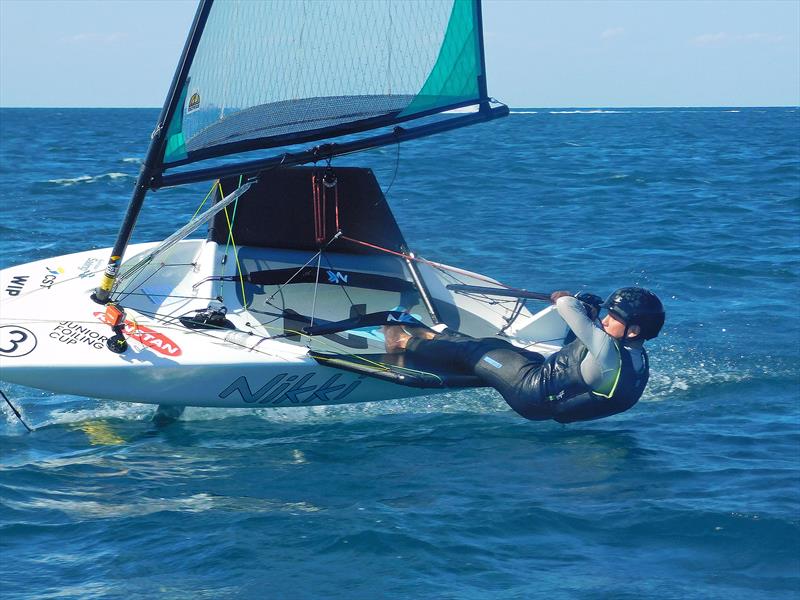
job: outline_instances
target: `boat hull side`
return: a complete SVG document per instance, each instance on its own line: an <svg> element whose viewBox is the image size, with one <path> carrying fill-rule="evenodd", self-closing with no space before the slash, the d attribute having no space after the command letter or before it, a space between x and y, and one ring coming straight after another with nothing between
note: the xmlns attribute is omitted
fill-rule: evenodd
<svg viewBox="0 0 800 600"><path fill-rule="evenodd" d="M262 408L296 406L320 406L410 397L433 392L388 383L366 376L321 366L310 360L299 363L228 365L177 365L172 368L153 368L149 365L129 366L119 368L63 366L4 370L3 379L9 382L57 392L113 400L149 404L233 408Z"/></svg>

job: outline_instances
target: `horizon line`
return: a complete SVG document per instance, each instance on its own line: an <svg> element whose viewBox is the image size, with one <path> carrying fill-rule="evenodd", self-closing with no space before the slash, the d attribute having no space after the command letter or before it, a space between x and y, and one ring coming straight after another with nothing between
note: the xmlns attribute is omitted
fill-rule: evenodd
<svg viewBox="0 0 800 600"><path fill-rule="evenodd" d="M571 105L549 106L508 106L509 110L524 109L549 110L554 109L664 109L697 108L800 108L800 103L796 104L757 104L749 105L727 104L670 105ZM43 109L76 110L94 109L101 110L130 110L134 109L145 110L161 109L161 106L42 106L20 105L0 105L0 109Z"/></svg>

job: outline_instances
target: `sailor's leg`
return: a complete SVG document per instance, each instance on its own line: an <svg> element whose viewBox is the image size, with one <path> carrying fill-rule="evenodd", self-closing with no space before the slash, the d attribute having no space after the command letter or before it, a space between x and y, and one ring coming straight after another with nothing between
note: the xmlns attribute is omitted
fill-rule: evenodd
<svg viewBox="0 0 800 600"><path fill-rule="evenodd" d="M153 423L159 426L168 425L179 419L185 410L185 406L175 405L158 405L157 409L152 419Z"/></svg>
<svg viewBox="0 0 800 600"><path fill-rule="evenodd" d="M544 420L552 418L552 405L542 391L543 387L540 382L541 368L545 358L536 353L528 352L524 355L514 350L498 348L484 354L474 368L476 374L484 381L497 389L511 408L523 417L533 420Z"/></svg>
<svg viewBox="0 0 800 600"><path fill-rule="evenodd" d="M541 391L540 372L545 357L537 353L521 350L502 340L490 338L480 340L464 337L437 336L434 340L414 339L410 340L406 350L431 361L440 363L450 363L474 373L486 383L498 390L510 407L523 417L535 420L551 419L552 410L549 402Z"/></svg>

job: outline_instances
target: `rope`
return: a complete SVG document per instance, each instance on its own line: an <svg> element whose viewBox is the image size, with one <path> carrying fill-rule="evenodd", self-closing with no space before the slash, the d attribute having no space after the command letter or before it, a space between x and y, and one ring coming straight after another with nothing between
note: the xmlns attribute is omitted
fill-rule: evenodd
<svg viewBox="0 0 800 600"><path fill-rule="evenodd" d="M454 267L433 261L400 252L395 251L343 235L339 236L345 240L389 254L394 255L409 260L419 262L443 271L449 271L460 274L482 281L498 285L497 282L489 278ZM503 287L509 287L500 284Z"/></svg>
<svg viewBox="0 0 800 600"><path fill-rule="evenodd" d="M212 185L209 191L190 219L190 221L194 219L199 213L219 183L219 180L216 180Z"/></svg>
<svg viewBox="0 0 800 600"><path fill-rule="evenodd" d="M396 158L394 172L390 183L385 191L383 192L384 196L388 198L390 190L391 190L394 184L399 170L400 154L400 145L399 140L396 144Z"/></svg>
<svg viewBox="0 0 800 600"><path fill-rule="evenodd" d="M316 170L312 174L311 180L312 188L312 206L314 218L315 240L318 246L324 242L325 238L325 228L324 199L323 192L320 187Z"/></svg>
<svg viewBox="0 0 800 600"><path fill-rule="evenodd" d="M240 281L242 297L242 308L247 310L247 299L245 294L244 279L238 256L238 252L233 233L233 225L226 208L222 210L224 212L228 228L229 236L229 240L233 248L237 272ZM218 181L221 196L224 197L224 193L221 185ZM238 205L238 199L237 197L234 207L234 217L235 219L236 205ZM227 253L228 246L226 245L225 257ZM241 176L240 178L240 186L241 184Z"/></svg>

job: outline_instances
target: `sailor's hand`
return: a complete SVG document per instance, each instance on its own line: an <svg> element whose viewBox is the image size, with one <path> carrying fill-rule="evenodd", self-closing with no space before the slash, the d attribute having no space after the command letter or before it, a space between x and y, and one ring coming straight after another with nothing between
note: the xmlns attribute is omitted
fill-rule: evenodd
<svg viewBox="0 0 800 600"><path fill-rule="evenodd" d="M575 297L582 302L585 312L590 319L595 320L598 316L603 303L603 299L596 295L588 292L581 292L575 295Z"/></svg>
<svg viewBox="0 0 800 600"><path fill-rule="evenodd" d="M550 299L552 303L556 302L558 298L566 296L570 296L572 295L569 291L561 290L560 291L556 291L551 294Z"/></svg>

